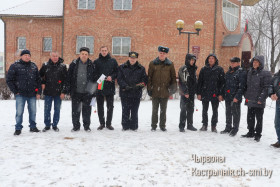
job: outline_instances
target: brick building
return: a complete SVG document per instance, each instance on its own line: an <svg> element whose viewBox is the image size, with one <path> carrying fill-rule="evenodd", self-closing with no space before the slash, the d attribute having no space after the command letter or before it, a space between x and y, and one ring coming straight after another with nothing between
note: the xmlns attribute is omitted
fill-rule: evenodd
<svg viewBox="0 0 280 187"><path fill-rule="evenodd" d="M104 45L108 47L113 57L115 57L120 64L127 60L128 50L136 51L140 53L139 58L140 63L147 68L150 61L154 59L157 55L157 46L161 45L170 47L169 58L175 63L176 71L183 64L187 49L187 35L179 35L175 23L179 19L185 20L185 26L184 30L191 31L195 31L193 27L194 22L198 20L202 21L204 25L202 30L199 35L192 35L190 41L190 51L196 54L198 58L197 64L200 68L204 65L204 61L209 53L216 53L222 66L228 67L228 59L234 56L238 56L242 58L246 64L251 57L253 46L251 38L248 33L240 34L241 5L253 5L260 0L168 0L32 0L25 3L7 10L0 11L0 17L3 21L5 25L5 62L7 70L12 63L19 58L19 51L26 48L31 50L32 56L32 61L36 62L39 68L43 62L47 61L50 51L58 51L68 65L73 59L78 57L78 50L81 46L85 46L89 47L91 51L90 58L95 60L98 56L100 47Z"/></svg>

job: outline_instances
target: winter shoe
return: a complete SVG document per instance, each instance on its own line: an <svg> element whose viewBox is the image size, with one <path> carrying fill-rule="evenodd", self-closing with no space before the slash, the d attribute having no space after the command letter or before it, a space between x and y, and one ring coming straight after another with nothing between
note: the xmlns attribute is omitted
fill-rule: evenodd
<svg viewBox="0 0 280 187"><path fill-rule="evenodd" d="M211 131L215 133L217 133L217 131L216 126L211 126Z"/></svg>
<svg viewBox="0 0 280 187"><path fill-rule="evenodd" d="M110 125L106 126L106 128L110 130L114 130L114 128Z"/></svg>
<svg viewBox="0 0 280 187"><path fill-rule="evenodd" d="M160 130L164 132L168 130L165 128L160 128Z"/></svg>
<svg viewBox="0 0 280 187"><path fill-rule="evenodd" d="M104 127L106 126L101 124L97 129L98 130L102 130L104 128L106 128Z"/></svg>
<svg viewBox="0 0 280 187"><path fill-rule="evenodd" d="M49 128L51 127L47 127L47 126L41 131L45 132L51 129Z"/></svg>
<svg viewBox="0 0 280 187"><path fill-rule="evenodd" d="M280 148L280 143L278 142L275 143L270 145L276 148Z"/></svg>
<svg viewBox="0 0 280 187"><path fill-rule="evenodd" d="M151 131L156 131L156 127L152 127Z"/></svg>
<svg viewBox="0 0 280 187"><path fill-rule="evenodd" d="M247 134L243 135L241 135L241 137L246 138L253 138L254 137L254 133L248 132Z"/></svg>
<svg viewBox="0 0 280 187"><path fill-rule="evenodd" d="M196 131L198 130L194 127L192 126L194 125L190 125L186 127L188 128L187 129L191 131Z"/></svg>
<svg viewBox="0 0 280 187"><path fill-rule="evenodd" d="M58 130L60 129L56 126L53 126L53 130L56 132L60 131Z"/></svg>
<svg viewBox="0 0 280 187"><path fill-rule="evenodd" d="M207 126L205 125L204 124L200 130L201 131L207 131Z"/></svg>
<svg viewBox="0 0 280 187"><path fill-rule="evenodd" d="M80 128L78 127L72 127L74 128L70 131L72 132L76 132L80 130Z"/></svg>
<svg viewBox="0 0 280 187"><path fill-rule="evenodd" d="M232 129L229 134L229 136L234 137L237 133L239 131Z"/></svg>
<svg viewBox="0 0 280 187"><path fill-rule="evenodd" d="M91 132L91 129L88 127L87 127L83 129L87 132Z"/></svg>
<svg viewBox="0 0 280 187"><path fill-rule="evenodd" d="M181 132L185 132L185 129L184 128L180 128L179 131Z"/></svg>
<svg viewBox="0 0 280 187"><path fill-rule="evenodd" d="M40 132L40 129L39 131L37 127L33 128L30 128L30 132L36 132L36 133Z"/></svg>
<svg viewBox="0 0 280 187"><path fill-rule="evenodd" d="M21 134L21 130L16 130L14 133L14 135L20 135Z"/></svg>
<svg viewBox="0 0 280 187"><path fill-rule="evenodd" d="M231 132L231 130L227 129L224 130L219 133L223 134L226 134Z"/></svg>
<svg viewBox="0 0 280 187"><path fill-rule="evenodd" d="M259 142L261 138L261 135L255 135L254 141L255 140L257 142Z"/></svg>

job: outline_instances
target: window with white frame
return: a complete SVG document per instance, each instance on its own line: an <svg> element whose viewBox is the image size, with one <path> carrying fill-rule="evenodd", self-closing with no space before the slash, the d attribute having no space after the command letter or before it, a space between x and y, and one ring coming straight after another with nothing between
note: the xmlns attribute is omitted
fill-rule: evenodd
<svg viewBox="0 0 280 187"><path fill-rule="evenodd" d="M114 0L113 3L113 9L116 10L132 10L132 0Z"/></svg>
<svg viewBox="0 0 280 187"><path fill-rule="evenodd" d="M223 0L223 10L222 8L223 16L223 20L228 30L233 31L236 29L239 21L239 6L235 4L234 4L228 0Z"/></svg>
<svg viewBox="0 0 280 187"><path fill-rule="evenodd" d="M88 9L92 10L95 9L95 0L78 0L78 9Z"/></svg>
<svg viewBox="0 0 280 187"><path fill-rule="evenodd" d="M18 37L17 40L17 49L20 50L26 49L26 37Z"/></svg>
<svg viewBox="0 0 280 187"><path fill-rule="evenodd" d="M44 37L43 40L43 50L44 52L48 52L52 51L52 38L50 37Z"/></svg>
<svg viewBox="0 0 280 187"><path fill-rule="evenodd" d="M92 36L77 36L76 45L76 54L79 54L80 52L80 48L83 47L88 47L90 51L90 54L93 54L94 46L94 37Z"/></svg>
<svg viewBox="0 0 280 187"><path fill-rule="evenodd" d="M112 42L112 50L113 48L112 53L113 55L128 56L129 50L130 52L131 42L131 38L129 37L113 37Z"/></svg>

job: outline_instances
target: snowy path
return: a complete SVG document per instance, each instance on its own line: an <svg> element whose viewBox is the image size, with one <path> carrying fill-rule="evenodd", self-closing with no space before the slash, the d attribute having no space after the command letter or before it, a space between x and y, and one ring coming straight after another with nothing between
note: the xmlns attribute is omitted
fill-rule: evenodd
<svg viewBox="0 0 280 187"><path fill-rule="evenodd" d="M60 132L58 133L52 131L45 133L29 133L27 109L25 111L23 133L18 137L13 136L15 120L15 101L0 101L0 117L1 121L0 140L0 186L124 186L248 186L280 186L280 149L270 148L270 144L276 142L276 135L273 122L274 118L274 102L271 108L265 109L263 137L258 144L252 139L240 139L241 134L247 133L246 124L247 109L242 103L242 113L240 130L235 138L227 135L215 134L209 131L205 132L190 132L178 133L179 113L179 100L173 100L168 102L167 132L158 131L150 132L151 106L151 101L144 101L140 103L139 120L139 128L137 132L129 131L121 132L121 106L119 101L115 102L113 122L114 131L105 130L97 131L98 122L97 113L92 113L92 132L88 133L82 130L75 133L70 132L72 127L71 120L71 105L70 101L63 101L61 119L59 124ZM252 169L264 169L273 170L272 177L262 176L242 176L238 177L224 176L214 176L209 179L205 176L192 176L194 168L215 170L220 169L231 169L236 170L241 168L247 172ZM195 163L192 159L193 154L200 156L217 156L226 158L224 163ZM219 123L217 127L218 131L224 130L225 118L224 103L219 108ZM198 109L194 115L195 127L201 128L201 102L195 101ZM37 116L38 129L43 129L43 101L40 101Z"/></svg>

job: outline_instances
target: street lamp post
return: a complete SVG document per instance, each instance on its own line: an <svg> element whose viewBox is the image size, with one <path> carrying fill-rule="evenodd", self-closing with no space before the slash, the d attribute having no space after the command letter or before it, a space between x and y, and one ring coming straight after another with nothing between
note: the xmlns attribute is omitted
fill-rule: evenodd
<svg viewBox="0 0 280 187"><path fill-rule="evenodd" d="M199 33L201 30L203 26L203 22L199 21L196 21L194 25L194 27L197 32L182 31L184 26L184 21L182 20L177 20L176 22L176 26L179 31L179 35L184 34L188 34L188 54L189 52L189 48L190 36L191 34L195 34L199 35Z"/></svg>

